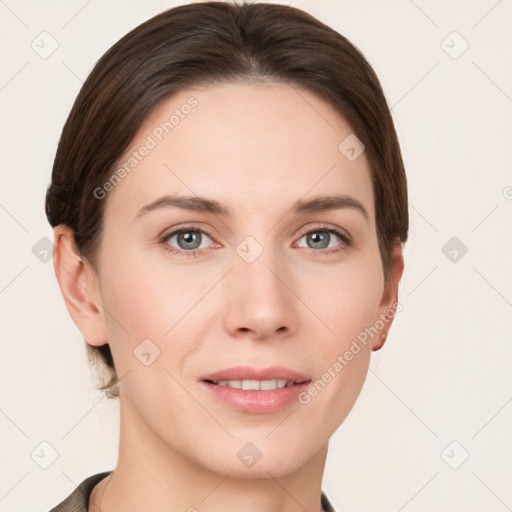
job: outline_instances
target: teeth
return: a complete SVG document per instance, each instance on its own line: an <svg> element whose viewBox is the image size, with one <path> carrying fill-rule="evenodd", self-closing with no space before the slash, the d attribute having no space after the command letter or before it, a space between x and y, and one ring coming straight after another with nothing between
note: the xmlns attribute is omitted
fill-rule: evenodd
<svg viewBox="0 0 512 512"><path fill-rule="evenodd" d="M259 390L260 388L260 382L256 380L242 380L242 390ZM228 384L229 386L229 381Z"/></svg>
<svg viewBox="0 0 512 512"><path fill-rule="evenodd" d="M222 380L215 383L220 386L225 386L245 390L273 390L291 386L294 382L281 379L275 379L271 380Z"/></svg>
<svg viewBox="0 0 512 512"><path fill-rule="evenodd" d="M279 387L277 383L276 380L265 380L260 382L259 387L260 390L273 390Z"/></svg>

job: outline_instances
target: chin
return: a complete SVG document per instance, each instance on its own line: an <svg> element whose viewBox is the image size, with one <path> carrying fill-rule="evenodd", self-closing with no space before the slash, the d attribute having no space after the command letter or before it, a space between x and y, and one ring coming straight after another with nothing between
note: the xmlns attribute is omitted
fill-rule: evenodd
<svg viewBox="0 0 512 512"><path fill-rule="evenodd" d="M302 467L305 462L295 458L284 461L277 457L267 455L263 457L251 467L247 467L243 464L239 462L235 462L219 461L218 465L211 469L217 473L225 475L229 474L230 478L243 479L268 479L270 476L276 478L281 478L294 473Z"/></svg>
<svg viewBox="0 0 512 512"><path fill-rule="evenodd" d="M217 473L225 475L230 474L231 478L247 479L252 478L269 478L269 473L272 477L279 478L292 474L305 465L311 459L322 450L322 442L318 447L309 444L301 433L289 433L289 437L293 442L284 443L282 436L273 440L264 438L269 432L265 432L259 440L249 441L247 437L230 440L229 445L217 444L217 449L213 453L211 446L202 453L208 453L210 457L209 461L201 460L202 465Z"/></svg>

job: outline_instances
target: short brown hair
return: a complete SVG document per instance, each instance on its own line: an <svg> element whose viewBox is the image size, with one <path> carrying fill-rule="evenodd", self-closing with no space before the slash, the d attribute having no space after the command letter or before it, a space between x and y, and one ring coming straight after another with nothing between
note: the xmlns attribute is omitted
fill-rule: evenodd
<svg viewBox="0 0 512 512"><path fill-rule="evenodd" d="M117 163L147 117L161 101L187 87L216 82L263 80L284 82L304 88L328 102L344 117L363 144L370 164L375 205L377 235L386 284L391 276L393 246L397 241L406 242L408 234L408 206L406 176L395 128L382 88L376 74L360 50L339 33L303 11L293 7L266 3L237 4L212 1L175 7L161 13L138 26L113 45L99 60L81 88L63 129L54 163L51 182L46 194L46 216L53 227L63 223L73 229L77 252L94 266L101 235L105 202L93 193L113 172ZM109 397L118 396L117 377L109 344L99 347L87 346L91 358L98 357L108 373L100 389L106 390Z"/></svg>

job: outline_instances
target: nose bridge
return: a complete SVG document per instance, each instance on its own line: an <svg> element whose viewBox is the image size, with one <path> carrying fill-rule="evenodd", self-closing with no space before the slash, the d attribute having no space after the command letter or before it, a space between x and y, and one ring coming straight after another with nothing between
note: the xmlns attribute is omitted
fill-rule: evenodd
<svg viewBox="0 0 512 512"><path fill-rule="evenodd" d="M265 243L261 243L252 237L247 237L236 248L228 293L230 297L228 301L229 306L226 316L226 328L233 333L251 331L257 338L270 336L279 330L289 332L295 329L296 317L293 295L285 284L290 278L284 256L270 244L270 236Z"/></svg>

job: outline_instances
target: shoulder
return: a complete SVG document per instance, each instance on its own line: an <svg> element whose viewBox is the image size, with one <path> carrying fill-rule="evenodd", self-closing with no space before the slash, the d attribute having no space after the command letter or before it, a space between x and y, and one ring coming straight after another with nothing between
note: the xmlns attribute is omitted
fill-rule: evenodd
<svg viewBox="0 0 512 512"><path fill-rule="evenodd" d="M89 498L94 487L104 478L110 474L110 472L104 472L93 475L82 481L82 482L67 498L51 510L50 512L88 512Z"/></svg>

